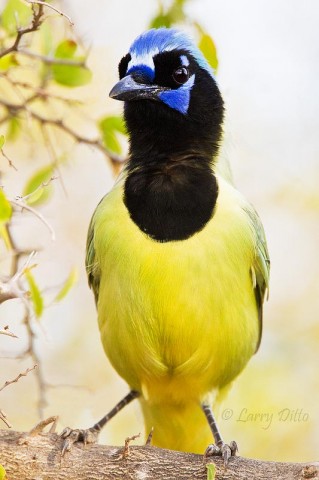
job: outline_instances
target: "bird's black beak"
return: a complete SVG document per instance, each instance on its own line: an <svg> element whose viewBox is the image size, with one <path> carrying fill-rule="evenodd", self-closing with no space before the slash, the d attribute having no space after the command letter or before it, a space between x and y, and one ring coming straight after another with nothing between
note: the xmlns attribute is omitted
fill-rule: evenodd
<svg viewBox="0 0 319 480"><path fill-rule="evenodd" d="M168 89L157 85L146 84L137 82L131 75L127 75L118 82L112 89L109 94L110 97L119 100L127 101L134 100L144 99L159 100L158 95L163 91Z"/></svg>

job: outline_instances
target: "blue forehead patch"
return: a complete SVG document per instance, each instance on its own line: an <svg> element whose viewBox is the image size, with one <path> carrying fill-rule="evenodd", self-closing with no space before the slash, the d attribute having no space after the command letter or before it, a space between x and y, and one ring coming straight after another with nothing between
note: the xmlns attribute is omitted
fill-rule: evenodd
<svg viewBox="0 0 319 480"><path fill-rule="evenodd" d="M138 65L134 65L127 70L126 75L134 73L135 71L142 74L145 78L151 82L153 81L155 74L154 70L150 67L148 65L140 64L136 64Z"/></svg>
<svg viewBox="0 0 319 480"><path fill-rule="evenodd" d="M160 28L158 29L151 29L141 34L133 43L129 51L132 57L137 59L140 57L153 57L157 54L165 51L169 51L181 49L189 52L193 57L201 68L205 69L214 79L214 72L201 52L194 44L190 37L185 33L177 29L165 28Z"/></svg>

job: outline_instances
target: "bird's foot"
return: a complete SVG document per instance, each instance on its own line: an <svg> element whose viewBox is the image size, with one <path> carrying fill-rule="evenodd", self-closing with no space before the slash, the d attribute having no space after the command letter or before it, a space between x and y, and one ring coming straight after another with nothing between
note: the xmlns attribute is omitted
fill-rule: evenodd
<svg viewBox="0 0 319 480"><path fill-rule="evenodd" d="M74 443L78 443L80 442L84 444L84 445L97 443L98 439L99 431L93 427L88 429L73 429L66 427L60 435L64 440L61 453L63 457L67 451L70 451Z"/></svg>
<svg viewBox="0 0 319 480"><path fill-rule="evenodd" d="M237 442L233 441L232 440L229 444L229 445L222 442L220 444L216 445L217 444L212 444L208 446L205 452L205 457L212 456L220 456L223 458L224 466L227 467L229 460L232 456L235 456L238 450Z"/></svg>

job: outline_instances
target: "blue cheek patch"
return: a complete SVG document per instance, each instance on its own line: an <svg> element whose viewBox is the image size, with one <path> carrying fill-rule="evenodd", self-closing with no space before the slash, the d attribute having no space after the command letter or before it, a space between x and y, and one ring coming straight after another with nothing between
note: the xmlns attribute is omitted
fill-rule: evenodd
<svg viewBox="0 0 319 480"><path fill-rule="evenodd" d="M143 75L148 81L152 82L154 79L155 75L154 71L150 67L146 65L141 64L139 65L135 65L130 68L129 69L126 73L126 75L128 75L134 73L135 71Z"/></svg>
<svg viewBox="0 0 319 480"><path fill-rule="evenodd" d="M190 99L191 90L194 84L195 76L196 75L192 75L187 82L180 87L176 89L168 90L161 92L159 95L160 100L162 101L170 107L176 110L185 115L188 111Z"/></svg>

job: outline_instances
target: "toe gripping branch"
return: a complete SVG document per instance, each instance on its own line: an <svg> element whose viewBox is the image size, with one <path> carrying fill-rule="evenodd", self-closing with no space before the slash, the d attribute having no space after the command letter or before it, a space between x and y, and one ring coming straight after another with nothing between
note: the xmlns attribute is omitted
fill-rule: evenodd
<svg viewBox="0 0 319 480"><path fill-rule="evenodd" d="M140 393L134 390L132 390L109 412L103 417L92 427L88 429L72 429L68 427L65 428L60 435L64 440L62 447L62 457L68 451L70 451L74 443L81 442L85 444L92 443L96 443L98 439L98 436L101 430L110 419L112 418L121 410L133 400L139 397Z"/></svg>
<svg viewBox="0 0 319 480"><path fill-rule="evenodd" d="M210 406L206 404L202 404L202 409L206 417L214 438L215 444L209 445L206 450L205 456L222 456L224 462L224 466L227 467L230 458L236 455L238 448L236 441L230 441L229 445L224 442L220 433L218 429L217 424Z"/></svg>

